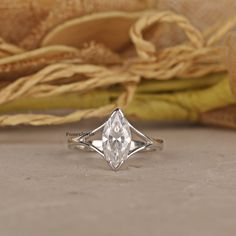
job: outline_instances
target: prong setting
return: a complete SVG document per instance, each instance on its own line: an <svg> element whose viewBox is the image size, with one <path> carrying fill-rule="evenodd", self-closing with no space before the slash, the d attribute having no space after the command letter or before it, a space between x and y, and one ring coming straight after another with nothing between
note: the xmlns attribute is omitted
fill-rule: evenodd
<svg viewBox="0 0 236 236"><path fill-rule="evenodd" d="M111 168L112 170L117 171L122 165L126 160L134 154L140 151L145 151L151 149L150 147L154 146L160 150L161 150L163 145L163 141L158 138L159 142L155 142L155 139L150 138L132 126L126 119L123 113L120 108L116 108L112 113L106 122L97 128L92 131L79 136L72 139L73 144L71 145L78 149L84 149L91 150L95 151L103 157ZM102 139L89 141L90 137L98 132L102 132ZM141 139L141 141L135 140L131 137L135 134Z"/></svg>

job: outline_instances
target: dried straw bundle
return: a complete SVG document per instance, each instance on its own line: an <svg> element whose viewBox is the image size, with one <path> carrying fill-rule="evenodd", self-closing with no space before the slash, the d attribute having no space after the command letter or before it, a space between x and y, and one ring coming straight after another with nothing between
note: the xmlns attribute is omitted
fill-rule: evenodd
<svg viewBox="0 0 236 236"><path fill-rule="evenodd" d="M234 108L223 108L236 104L236 98L231 89L227 72L227 67L223 60L224 56L224 47L220 42L227 33L236 26L236 17L212 28L205 29L201 33L185 16L169 11L156 10L154 1L130 1L127 6L123 0L119 1L84 1L70 0L72 1L48 1L42 5L38 0L34 16L42 19L33 30L25 30L25 35L19 35L18 41L8 33L2 34L2 40L0 46L0 113L0 126L27 124L35 125L58 124L77 121L83 118L102 116L109 112L116 106L124 107L129 115L144 119L161 120L182 120L201 121L205 123L217 123L225 126L236 127ZM172 45L173 41L169 42L169 47L166 47L167 42L159 42L160 36L169 32L169 27L164 23L174 23L184 32L187 40L182 41L180 37L176 39L177 45ZM60 109L77 109L71 113L60 116L49 113L35 114L29 114L28 111ZM232 52L227 56L232 74L235 67L232 63ZM216 116L212 109L220 109L221 116ZM159 8L163 8L163 4L159 2ZM22 114L10 114L15 111ZM150 10L139 11L150 7ZM30 5L34 10L36 5ZM16 5L21 1L17 0Z"/></svg>

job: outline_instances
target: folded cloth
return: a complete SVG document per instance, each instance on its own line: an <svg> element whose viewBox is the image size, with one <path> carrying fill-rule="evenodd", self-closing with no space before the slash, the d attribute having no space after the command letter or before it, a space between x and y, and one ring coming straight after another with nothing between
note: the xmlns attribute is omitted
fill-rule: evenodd
<svg viewBox="0 0 236 236"><path fill-rule="evenodd" d="M128 1L120 0L97 0L93 1L71 0L64 1L54 0L14 0L10 2L3 0L0 9L0 76L0 126L24 124L40 125L49 124L58 124L77 121L83 118L103 116L116 106L123 106L131 117L152 120L185 120L207 124L215 124L236 128L235 99L236 83L234 35L226 43L228 48L226 56L224 43L226 34L236 26L236 19L234 15L236 4L234 0L207 2L202 0L198 1L176 0L159 1L151 0L132 0ZM76 109L77 111L60 116L50 113L56 109ZM34 114L27 114L29 110Z"/></svg>
<svg viewBox="0 0 236 236"><path fill-rule="evenodd" d="M232 106L228 106L221 108L220 108L206 112L201 115L201 121L204 123L208 124L212 124L236 128L236 105L230 105ZM233 92L236 96L236 46L235 44L236 36L235 34L231 34L227 39L226 44L227 45L226 50L226 55L225 55L230 77L230 84Z"/></svg>
<svg viewBox="0 0 236 236"><path fill-rule="evenodd" d="M227 38L226 45L227 45L226 50L226 60L228 67L230 78L232 88L234 93L236 94L236 47L235 43L236 39L236 34L234 33L233 33Z"/></svg>

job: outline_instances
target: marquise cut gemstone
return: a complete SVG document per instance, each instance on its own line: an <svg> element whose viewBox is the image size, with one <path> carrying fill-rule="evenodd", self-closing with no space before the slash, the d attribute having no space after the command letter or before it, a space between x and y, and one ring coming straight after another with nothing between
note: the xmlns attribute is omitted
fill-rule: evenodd
<svg viewBox="0 0 236 236"><path fill-rule="evenodd" d="M102 143L104 155L106 160L108 161L112 168L116 169L117 168L128 158L128 154L130 149L131 141L131 133L128 121L125 118L122 113L119 109L116 109L106 123L102 134Z"/></svg>

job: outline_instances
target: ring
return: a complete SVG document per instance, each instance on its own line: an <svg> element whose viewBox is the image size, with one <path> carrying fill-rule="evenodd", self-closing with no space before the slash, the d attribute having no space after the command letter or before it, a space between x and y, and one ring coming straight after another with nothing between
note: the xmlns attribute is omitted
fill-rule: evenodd
<svg viewBox="0 0 236 236"><path fill-rule="evenodd" d="M91 131L87 132L80 133L75 137L70 137L68 140L68 148L79 149L84 150L95 151L102 156L113 170L118 170L123 163L131 156L136 153L140 151L149 151L162 150L164 142L160 139L151 138L145 135L132 126L127 120L124 116L122 110L118 108L113 111L111 115L106 122L97 128ZM94 137L98 135L102 136L98 140Z"/></svg>

